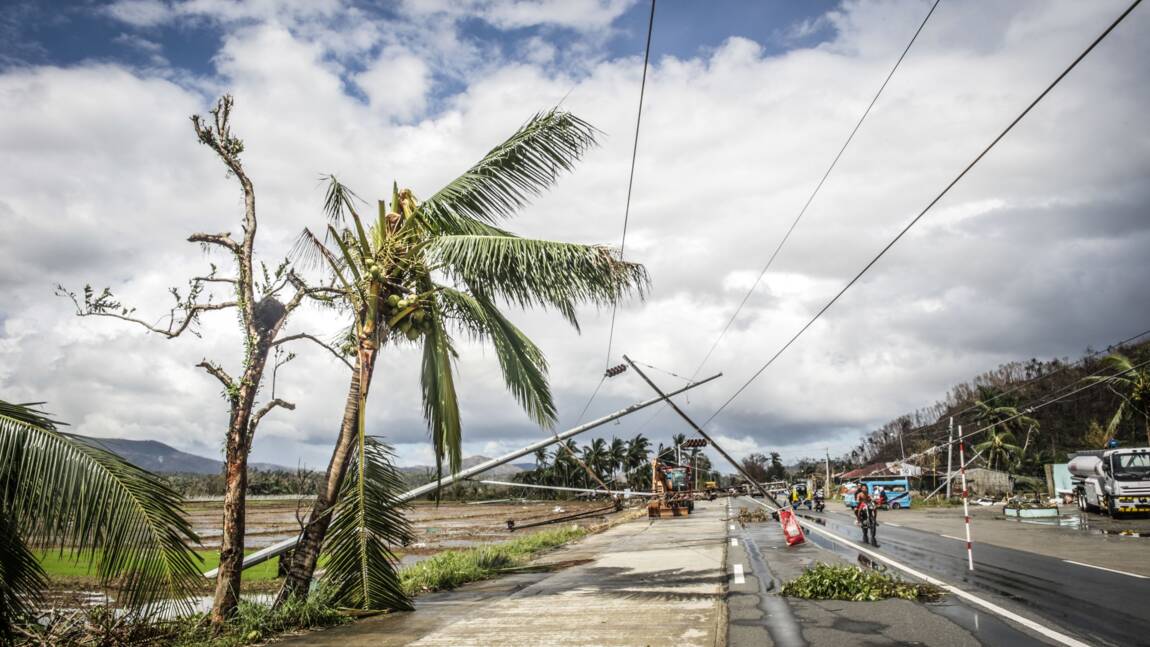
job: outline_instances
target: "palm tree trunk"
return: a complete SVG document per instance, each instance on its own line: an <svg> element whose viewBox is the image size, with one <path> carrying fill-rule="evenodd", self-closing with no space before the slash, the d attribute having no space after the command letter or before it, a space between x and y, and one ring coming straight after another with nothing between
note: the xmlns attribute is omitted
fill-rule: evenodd
<svg viewBox="0 0 1150 647"><path fill-rule="evenodd" d="M218 630L234 612L238 604L242 577L242 564L244 555L247 466L251 437L249 433L253 407L270 346L267 339L259 338L253 345L251 358L233 402L226 441L224 509L219 564L210 623Z"/></svg>
<svg viewBox="0 0 1150 647"><path fill-rule="evenodd" d="M317 565L318 559L350 460L358 442L358 421L362 412L360 404L369 389L377 355L376 347L363 344L357 354L356 365L352 372L339 436L328 466L325 480L317 493L317 497L301 535L299 543L289 557L286 579L274 603L278 607L289 599L306 597Z"/></svg>

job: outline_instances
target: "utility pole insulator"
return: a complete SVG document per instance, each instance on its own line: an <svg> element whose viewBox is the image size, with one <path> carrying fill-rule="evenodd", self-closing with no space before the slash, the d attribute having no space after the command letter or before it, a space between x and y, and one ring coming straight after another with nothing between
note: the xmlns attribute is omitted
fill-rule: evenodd
<svg viewBox="0 0 1150 647"><path fill-rule="evenodd" d="M627 370L627 366L625 364L621 364L616 366L607 368L605 372L605 377L610 378L619 375Z"/></svg>

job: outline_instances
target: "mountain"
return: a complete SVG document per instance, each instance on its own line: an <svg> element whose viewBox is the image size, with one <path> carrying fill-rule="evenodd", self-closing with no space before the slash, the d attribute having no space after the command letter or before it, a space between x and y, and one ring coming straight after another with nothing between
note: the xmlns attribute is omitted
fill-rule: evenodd
<svg viewBox="0 0 1150 647"><path fill-rule="evenodd" d="M74 438L89 445L102 448L118 455L125 460L151 472L166 473L219 474L223 471L223 462L178 450L164 443L151 440L138 440L89 437L75 434L69 434ZM505 477L524 471L523 464L506 464L484 473L484 477L497 478ZM263 471L278 470L295 471L295 468L267 463L249 463L250 468ZM401 472L415 475L422 474L434 467L420 465L399 468ZM491 459L484 456L471 456L463 459L463 468L469 468Z"/></svg>
<svg viewBox="0 0 1150 647"><path fill-rule="evenodd" d="M72 433L70 436L88 445L101 448L116 454L128 462L151 472L164 473L220 474L223 470L224 462L181 451L159 441L88 437ZM286 470L293 471L295 469L268 463L251 463L249 467L259 470Z"/></svg>

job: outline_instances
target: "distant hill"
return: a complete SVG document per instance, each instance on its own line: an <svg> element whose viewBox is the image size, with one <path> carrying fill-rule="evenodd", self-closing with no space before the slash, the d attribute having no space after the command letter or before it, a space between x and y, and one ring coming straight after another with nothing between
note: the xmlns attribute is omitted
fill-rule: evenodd
<svg viewBox="0 0 1150 647"><path fill-rule="evenodd" d="M88 437L75 434L69 434L74 438L92 446L103 448L116 454L125 460L146 470L157 473L220 474L223 470L224 462L181 451L159 441ZM251 468L261 470L286 470L293 471L295 469L269 463L250 463Z"/></svg>
<svg viewBox="0 0 1150 647"><path fill-rule="evenodd" d="M157 473L221 474L225 465L222 461L184 452L158 441L86 437L75 434L69 435L87 444L105 449L146 470ZM533 468L533 464L505 464L483 474L493 477L506 477ZM295 471L295 468L267 463L249 463L250 468L264 471L275 470ZM435 467L419 465L399 468L402 473L420 475ZM491 459L484 456L473 456L462 459L464 468L472 467Z"/></svg>

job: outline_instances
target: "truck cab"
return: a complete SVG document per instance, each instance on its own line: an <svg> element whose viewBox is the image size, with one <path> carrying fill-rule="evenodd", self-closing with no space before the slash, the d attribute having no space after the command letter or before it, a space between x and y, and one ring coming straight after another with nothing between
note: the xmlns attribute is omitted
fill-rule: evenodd
<svg viewBox="0 0 1150 647"><path fill-rule="evenodd" d="M1115 517L1126 514L1139 513L1150 513L1150 447L1137 448L1122 448L1081 452L1075 455L1068 466L1073 478L1078 506L1082 511L1101 511Z"/></svg>

